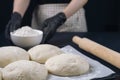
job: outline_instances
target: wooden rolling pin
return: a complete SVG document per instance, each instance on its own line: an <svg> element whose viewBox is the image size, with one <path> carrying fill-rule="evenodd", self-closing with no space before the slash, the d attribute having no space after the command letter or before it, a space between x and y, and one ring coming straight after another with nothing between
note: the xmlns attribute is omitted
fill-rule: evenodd
<svg viewBox="0 0 120 80"><path fill-rule="evenodd" d="M77 44L77 46L78 44L80 48L98 57L111 64L115 66L120 69L120 53L117 52L108 48L97 43L93 41L86 38L81 38L77 36L74 36L72 40L73 40L73 42Z"/></svg>

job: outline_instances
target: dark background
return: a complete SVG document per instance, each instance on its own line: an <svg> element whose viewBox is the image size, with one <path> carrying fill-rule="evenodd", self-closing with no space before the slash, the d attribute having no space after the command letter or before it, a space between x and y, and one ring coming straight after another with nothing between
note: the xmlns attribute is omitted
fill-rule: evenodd
<svg viewBox="0 0 120 80"><path fill-rule="evenodd" d="M120 1L118 0L88 0L88 2L86 6L85 4L86 13L86 17L88 26L88 30L91 31L97 32L104 31L119 31L120 19L119 17L120 11L118 8L120 7L119 5ZM5 27L8 22L8 21L10 18L12 10L13 0L0 0L0 32L3 32ZM31 21L31 17L34 4L35 4L35 0L31 0L31 4L29 5L31 5L28 10L27 13L26 13L22 23L22 25L30 25Z"/></svg>

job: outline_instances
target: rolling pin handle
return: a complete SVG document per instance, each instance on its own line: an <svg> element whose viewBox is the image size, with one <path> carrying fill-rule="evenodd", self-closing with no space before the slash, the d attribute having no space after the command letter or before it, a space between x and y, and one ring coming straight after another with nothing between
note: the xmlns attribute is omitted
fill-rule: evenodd
<svg viewBox="0 0 120 80"><path fill-rule="evenodd" d="M77 36L74 36L72 40L73 42L79 46L80 41L81 43L82 38Z"/></svg>

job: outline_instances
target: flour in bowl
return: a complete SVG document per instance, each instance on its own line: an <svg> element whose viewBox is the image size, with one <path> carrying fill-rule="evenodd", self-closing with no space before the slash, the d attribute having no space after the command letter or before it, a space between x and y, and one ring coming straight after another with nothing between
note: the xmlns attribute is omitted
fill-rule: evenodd
<svg viewBox="0 0 120 80"><path fill-rule="evenodd" d="M40 34L40 33L36 31L37 30L30 28L32 27L27 26L23 26L25 27L20 28L13 32L14 35L19 36L23 36L21 37L25 36L23 37L30 36L36 36Z"/></svg>

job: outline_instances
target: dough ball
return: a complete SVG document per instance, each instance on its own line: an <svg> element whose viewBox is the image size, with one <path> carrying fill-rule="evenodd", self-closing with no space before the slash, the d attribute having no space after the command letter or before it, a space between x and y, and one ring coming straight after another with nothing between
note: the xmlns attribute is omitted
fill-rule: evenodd
<svg viewBox="0 0 120 80"><path fill-rule="evenodd" d="M2 73L3 71L3 79L6 80L46 80L48 73L48 72L44 65L38 63L33 61L21 60L14 62L8 65L4 68L3 67Z"/></svg>
<svg viewBox="0 0 120 80"><path fill-rule="evenodd" d="M21 48L13 46L9 46L5 47L1 47L0 50L0 67L4 67L10 63L18 60L29 60L29 56L28 52Z"/></svg>
<svg viewBox="0 0 120 80"><path fill-rule="evenodd" d="M62 55L55 56L47 60L45 64L46 67L50 73L61 76L75 76L83 74L89 71L89 65L87 61L82 58L78 55L70 54L60 54Z"/></svg>
<svg viewBox="0 0 120 80"><path fill-rule="evenodd" d="M58 55L62 53L63 53L60 48L57 47L49 44L41 44L43 45L38 45L34 47L29 50L28 51L29 55L30 53L31 60L35 61L39 63L45 63L48 58Z"/></svg>

